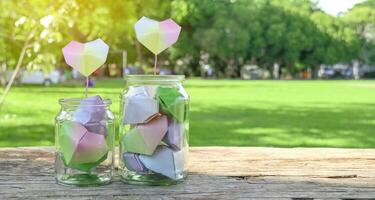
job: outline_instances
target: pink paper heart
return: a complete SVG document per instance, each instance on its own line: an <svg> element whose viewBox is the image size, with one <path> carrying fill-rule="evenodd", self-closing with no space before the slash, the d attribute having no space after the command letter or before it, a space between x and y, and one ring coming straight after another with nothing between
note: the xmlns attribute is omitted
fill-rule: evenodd
<svg viewBox="0 0 375 200"><path fill-rule="evenodd" d="M85 43L83 43L72 41L62 49L65 60L67 64L78 71L83 75L87 77L104 64L107 58L108 51L109 49L108 45L104 43L101 39L99 39Z"/></svg>
<svg viewBox="0 0 375 200"><path fill-rule="evenodd" d="M127 133L125 135L122 140L123 145L126 152L140 153L141 154L152 155L154 151L160 143L162 139L165 135L167 131L168 127L168 122L166 116L162 116L153 120L146 124L141 124L132 129Z"/></svg>

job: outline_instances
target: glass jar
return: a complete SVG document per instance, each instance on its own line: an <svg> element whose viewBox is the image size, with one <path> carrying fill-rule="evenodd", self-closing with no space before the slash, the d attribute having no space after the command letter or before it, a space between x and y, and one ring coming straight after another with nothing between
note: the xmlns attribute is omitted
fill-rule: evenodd
<svg viewBox="0 0 375 200"><path fill-rule="evenodd" d="M55 157L55 175L57 183L65 185L90 186L107 184L111 182L114 171L114 147L115 131L114 116L109 109L109 105L111 104L111 100L107 99L103 100L98 96L94 96L83 99L60 99L61 110L55 119L55 144L56 148Z"/></svg>
<svg viewBox="0 0 375 200"><path fill-rule="evenodd" d="M187 175L188 141L189 123L188 119L189 101L189 97L182 84L185 76L177 75L129 75L125 77L126 83L126 88L122 95L120 109L120 132L119 137L120 141L119 168L122 181L132 184L157 185L166 185L175 184L183 181Z"/></svg>

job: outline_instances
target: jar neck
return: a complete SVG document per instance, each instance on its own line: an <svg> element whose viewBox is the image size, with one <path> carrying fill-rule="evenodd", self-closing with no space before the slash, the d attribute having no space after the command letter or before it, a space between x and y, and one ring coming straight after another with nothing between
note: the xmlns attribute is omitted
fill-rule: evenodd
<svg viewBox="0 0 375 200"><path fill-rule="evenodd" d="M75 110L79 108L81 108L86 109L84 108L91 109L109 109L109 105L111 104L111 100L110 99L106 99L98 101L95 101L87 100L84 98L64 98L59 100L60 105L63 110Z"/></svg>
<svg viewBox="0 0 375 200"><path fill-rule="evenodd" d="M128 75L126 76L125 77L126 85L128 86L147 85L181 85L185 77L184 75L137 75Z"/></svg>

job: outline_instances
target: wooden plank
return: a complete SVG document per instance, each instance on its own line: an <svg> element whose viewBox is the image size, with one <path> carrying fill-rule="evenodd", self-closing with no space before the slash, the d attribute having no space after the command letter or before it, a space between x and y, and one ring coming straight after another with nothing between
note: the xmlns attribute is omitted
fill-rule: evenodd
<svg viewBox="0 0 375 200"><path fill-rule="evenodd" d="M173 186L163 187L157 187L126 185L120 182L117 177L113 184L101 187L90 187L82 188L61 186L56 184L53 175L53 149L46 147L32 147L28 148L0 148L0 199L120 199L267 199L370 199L375 197L375 150L369 149L341 149L319 148L292 148L288 149L280 148L232 147L195 147L190 149L189 166L189 177L185 183Z"/></svg>

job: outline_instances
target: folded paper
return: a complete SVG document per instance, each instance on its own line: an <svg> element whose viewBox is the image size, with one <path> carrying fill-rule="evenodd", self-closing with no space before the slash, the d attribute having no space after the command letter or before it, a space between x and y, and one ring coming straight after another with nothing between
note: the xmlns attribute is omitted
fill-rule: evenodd
<svg viewBox="0 0 375 200"><path fill-rule="evenodd" d="M81 100L80 104L83 106L89 105L87 106L94 105L104 105L103 102L102 98L98 95L96 95L94 96L85 98Z"/></svg>
<svg viewBox="0 0 375 200"><path fill-rule="evenodd" d="M125 152L141 153L140 154L152 155L157 146L158 146L165 135L167 131L168 127L168 122L166 116L162 116L153 120L146 124L137 125L137 126L133 128L123 136L122 141Z"/></svg>
<svg viewBox="0 0 375 200"><path fill-rule="evenodd" d="M139 95L147 96L154 99L155 98L158 86L154 85L146 85L148 86L143 86L129 87L129 89L125 96L126 98Z"/></svg>
<svg viewBox="0 0 375 200"><path fill-rule="evenodd" d="M154 98L156 97L157 90L158 86L152 85L147 85L149 86L145 86L145 89L149 97Z"/></svg>
<svg viewBox="0 0 375 200"><path fill-rule="evenodd" d="M131 171L140 172L146 172L147 170L143 164L141 162L139 158L139 154L131 153L124 153L123 156L123 161L126 168Z"/></svg>
<svg viewBox="0 0 375 200"><path fill-rule="evenodd" d="M86 163L72 163L68 166L71 168L76 169L87 172L91 169L97 166L108 158L107 157L108 154L106 154L98 160L94 162Z"/></svg>
<svg viewBox="0 0 375 200"><path fill-rule="evenodd" d="M105 136L107 135L107 130L105 121L101 121L99 122L95 122L87 123L84 125L87 130L94 133L101 134Z"/></svg>
<svg viewBox="0 0 375 200"><path fill-rule="evenodd" d="M148 94L145 87L143 86L138 86L134 87L129 87L128 93L127 91L125 98L126 96L126 98L139 95L145 96L148 96Z"/></svg>
<svg viewBox="0 0 375 200"><path fill-rule="evenodd" d="M87 77L104 64L107 58L109 48L107 44L106 44L100 39L99 39L85 43L83 43L72 41L62 49L65 60L68 65L72 67L78 71L83 75Z"/></svg>
<svg viewBox="0 0 375 200"><path fill-rule="evenodd" d="M175 150L181 150L181 149L183 146L185 139L184 137L185 133L185 127L183 123L180 123L174 120L171 120L169 124L167 133L164 138L163 141L165 141L168 146Z"/></svg>
<svg viewBox="0 0 375 200"><path fill-rule="evenodd" d="M167 48L174 44L177 40L180 32L182 28L171 19L168 19L160 22L155 20L150 19L146 17L142 17L135 25L136 37L139 42L156 55L163 51Z"/></svg>
<svg viewBox="0 0 375 200"><path fill-rule="evenodd" d="M77 147L79 142L84 135L85 135L87 131L85 127L78 123L74 122L63 122L60 128L60 134L58 139L60 146L62 154L63 154L64 162L68 164L70 163L74 155L76 147Z"/></svg>
<svg viewBox="0 0 375 200"><path fill-rule="evenodd" d="M184 96L182 96L177 88L167 87L158 87L156 97L160 103L161 109L164 113L171 116L175 119L180 122L183 122L186 116L185 117L186 107L187 103Z"/></svg>
<svg viewBox="0 0 375 200"><path fill-rule="evenodd" d="M65 122L60 126L61 130L59 136L59 142L61 150L63 157L64 163L69 167L87 170L97 165L99 160L103 160L103 157L106 157L108 150L107 144L104 135L99 134L90 132L82 125L76 122Z"/></svg>
<svg viewBox="0 0 375 200"><path fill-rule="evenodd" d="M143 123L145 122L150 118L159 112L159 106L158 102L154 99L146 95L134 95L136 96L132 96L125 99L124 112L124 118L123 123L126 124L134 124Z"/></svg>
<svg viewBox="0 0 375 200"><path fill-rule="evenodd" d="M108 149L105 138L103 135L97 134L90 132L87 131L83 137L80 140L77 145L75 149L75 152L72 158L69 163L88 163L95 162L105 155L107 153Z"/></svg>
<svg viewBox="0 0 375 200"><path fill-rule="evenodd" d="M153 156L141 155L139 157L141 161L144 165L147 168L152 171L163 175L175 180L179 179L183 177L184 163L184 155L182 151L174 151L168 147L160 146L155 150Z"/></svg>
<svg viewBox="0 0 375 200"><path fill-rule="evenodd" d="M106 109L104 104L103 101L100 96L93 96L81 100L80 104L77 109L73 112L73 121L80 122L80 123L85 125L89 123L98 122L102 121L104 118L106 113Z"/></svg>

